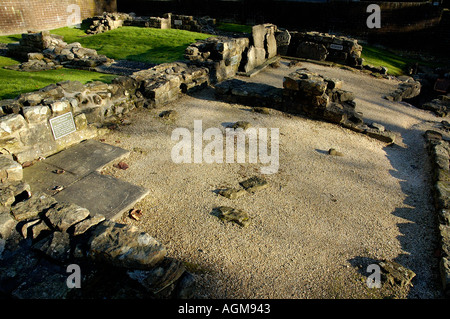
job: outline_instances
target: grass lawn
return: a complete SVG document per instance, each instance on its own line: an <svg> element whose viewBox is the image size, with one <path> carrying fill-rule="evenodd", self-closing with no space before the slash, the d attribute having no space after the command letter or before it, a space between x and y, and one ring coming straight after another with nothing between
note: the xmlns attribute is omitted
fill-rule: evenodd
<svg viewBox="0 0 450 319"><path fill-rule="evenodd" d="M175 29L166 29L164 30L152 28L128 27L123 27L100 34L87 36L81 29L65 28L51 30L52 33L64 36L65 41L69 43L74 42L80 42L83 47L95 49L99 54L103 54L118 61L123 59L141 62L145 62L158 64L180 60L184 59L185 48L194 42L211 37L211 35Z"/></svg>
<svg viewBox="0 0 450 319"><path fill-rule="evenodd" d="M217 29L223 31L227 32L244 33L251 33L252 31L252 26L244 25L229 23L218 23L216 26Z"/></svg>
<svg viewBox="0 0 450 319"><path fill-rule="evenodd" d="M157 64L182 60L185 49L188 45L201 39L207 39L210 35L174 29L163 30L150 28L124 27L97 35L88 35L81 29L66 27L50 31L51 33L64 36L64 40L69 43L80 42L83 47L95 49L100 53L117 60L124 59ZM68 80L75 80L85 83L96 80L109 82L116 76L80 70L67 69L33 72L23 72L3 69L3 66L19 64L20 62L10 58L0 56L0 99L13 98L22 93L34 91L52 83ZM7 43L16 42L20 39L21 35L0 36L0 43Z"/></svg>
<svg viewBox="0 0 450 319"><path fill-rule="evenodd" d="M85 83L97 80L110 83L115 76L81 70L67 69L53 70L34 72L25 72L3 69L3 66L10 65L19 64L19 62L10 58L0 56L0 100L3 99L15 98L18 94L35 91L48 85L62 81L71 80L75 81L76 80Z"/></svg>

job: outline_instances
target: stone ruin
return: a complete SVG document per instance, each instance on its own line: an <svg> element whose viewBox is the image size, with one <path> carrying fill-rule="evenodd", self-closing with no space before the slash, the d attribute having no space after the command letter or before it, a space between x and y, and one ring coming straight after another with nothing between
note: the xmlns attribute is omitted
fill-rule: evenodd
<svg viewBox="0 0 450 319"><path fill-rule="evenodd" d="M186 15L180 15L169 13L164 14L162 17L157 17L137 16L133 13L128 14L124 13L105 13L103 15L83 20L88 25L87 34L97 34L116 29L123 26L130 26L151 28L164 29L178 29L201 33L216 34L215 30L216 20L209 17L197 17Z"/></svg>
<svg viewBox="0 0 450 319"><path fill-rule="evenodd" d="M441 133L434 131L427 131L425 134L426 145L430 160L432 169L432 180L433 186L432 191L434 199L434 205L437 213L439 225L438 227L440 247L440 274L444 291L449 298L450 296L450 211L450 173L449 169L450 165L450 142L444 139Z"/></svg>
<svg viewBox="0 0 450 319"><path fill-rule="evenodd" d="M38 192L32 193L28 184L22 180L23 176L22 166L13 160L12 156L1 154L0 159L1 194L0 211L0 296L7 298L29 299L128 298L149 298L153 299L170 298L191 298L195 284L195 279L186 269L182 262L169 257L164 246L148 234L140 231L135 227L108 220L101 214L92 215L89 210L74 204L58 202L51 196ZM69 265L76 265L82 269L80 281L84 284L82 291L69 286Z"/></svg>
<svg viewBox="0 0 450 319"><path fill-rule="evenodd" d="M211 80L214 83L220 82L233 77L239 72L248 73L264 64L267 61L273 59L277 56L277 46L275 36L276 25L268 24L258 25L253 27L251 36L241 37L212 37L192 44L185 50L185 58L195 65L206 67L210 70Z"/></svg>
<svg viewBox="0 0 450 319"><path fill-rule="evenodd" d="M110 65L115 61L103 55L99 55L96 50L82 47L78 42L67 44L61 36L51 34L47 31L36 33L30 33L22 34L22 37L18 43L10 43L7 47L7 54L24 62L19 65L9 66L7 68L15 70L26 71L37 71L62 68L63 67L69 68L86 69L90 70L105 65Z"/></svg>
<svg viewBox="0 0 450 319"><path fill-rule="evenodd" d="M88 29L86 31L87 34L97 34L116 29L122 27L126 21L132 20L134 18L130 15L125 13L106 13L106 11L103 15L97 16L84 20L83 22L89 25Z"/></svg>
<svg viewBox="0 0 450 319"><path fill-rule="evenodd" d="M321 61L330 61L353 67L361 67L363 61L361 57L362 46L358 44L357 40L342 36L331 35L327 33L313 32L306 32L290 31L283 29L278 29L275 34L277 41L278 51L280 55L285 56L296 57Z"/></svg>
<svg viewBox="0 0 450 319"><path fill-rule="evenodd" d="M344 127L390 144L395 141L395 133L386 130L380 125L376 123L364 124L362 114L356 111L356 106L353 93L342 89L343 84L341 80L327 78L304 69L299 69L284 78L283 89L264 84L250 83L236 79L232 79L215 85L215 96L219 99L231 103L238 103L255 107L268 107L295 114L305 115L311 118L338 124Z"/></svg>
<svg viewBox="0 0 450 319"><path fill-rule="evenodd" d="M176 99L182 95L196 89L204 87L209 84L208 69L180 63L163 64L150 69L138 72L129 77L124 76L115 78L110 85L97 81L84 85L76 81L67 81L50 85L36 92L24 93L15 98L0 101L0 146L2 151L14 155L15 159L21 163L32 161L41 157L46 157L85 139L94 137L101 133L102 126L118 123L123 116L135 108L146 107L151 108ZM72 113L77 131L69 135L57 140L53 138L49 120L68 112Z"/></svg>

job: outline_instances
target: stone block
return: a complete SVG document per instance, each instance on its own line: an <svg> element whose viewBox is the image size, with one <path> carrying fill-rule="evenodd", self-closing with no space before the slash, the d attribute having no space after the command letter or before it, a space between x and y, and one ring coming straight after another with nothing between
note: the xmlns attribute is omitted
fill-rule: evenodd
<svg viewBox="0 0 450 319"><path fill-rule="evenodd" d="M114 266L143 270L149 270L162 261L166 255L166 249L155 239L148 234L140 231L137 228L126 225L115 223L107 220L96 226L89 239L88 244L88 256L96 261L105 262Z"/></svg>
<svg viewBox="0 0 450 319"><path fill-rule="evenodd" d="M45 212L45 216L53 228L59 231L67 231L70 227L79 222L87 218L91 213L86 209L74 204L64 203L58 203Z"/></svg>
<svg viewBox="0 0 450 319"><path fill-rule="evenodd" d="M46 106L42 105L37 106L23 107L23 112L24 116L28 123L32 124L42 122L47 120L51 113L50 109Z"/></svg>
<svg viewBox="0 0 450 319"><path fill-rule="evenodd" d="M23 177L23 170L21 165L17 162L13 160L12 156L3 154L0 154L0 181L3 183L19 181L21 181Z"/></svg>
<svg viewBox="0 0 450 319"><path fill-rule="evenodd" d="M43 193L38 192L33 194L30 198L24 201L20 202L13 206L11 211L13 216L17 221L21 221L36 217L47 210L51 207L56 204L56 200L53 198Z"/></svg>

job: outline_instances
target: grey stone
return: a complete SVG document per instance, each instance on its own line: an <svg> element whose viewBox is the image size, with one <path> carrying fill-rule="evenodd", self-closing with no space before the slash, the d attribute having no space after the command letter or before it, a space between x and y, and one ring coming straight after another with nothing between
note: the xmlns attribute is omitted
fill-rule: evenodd
<svg viewBox="0 0 450 319"><path fill-rule="evenodd" d="M12 217L10 213L10 209L4 207L0 207L0 238L4 239L9 237L13 230L13 229L17 223Z"/></svg>
<svg viewBox="0 0 450 319"><path fill-rule="evenodd" d="M17 221L21 221L29 219L36 217L47 210L51 207L56 204L56 200L50 196L43 193L38 192L33 194L30 198L24 201L18 203L12 207L11 211L14 217Z"/></svg>
<svg viewBox="0 0 450 319"><path fill-rule="evenodd" d="M108 219L115 220L121 217L126 212L130 210L136 203L148 195L149 191L143 188L121 180L109 175L103 175L97 172L93 172L67 187L53 197L59 202L63 202L72 203L86 208L94 216L98 214L104 215Z"/></svg>
<svg viewBox="0 0 450 319"><path fill-rule="evenodd" d="M194 275L186 271L181 277L178 282L176 292L175 298L178 299L191 299L195 297L196 281Z"/></svg>
<svg viewBox="0 0 450 319"><path fill-rule="evenodd" d="M69 203L57 203L45 213L45 217L49 220L50 223L56 230L64 232L68 229L73 225L87 218L91 214L88 210L77 205Z"/></svg>
<svg viewBox="0 0 450 319"><path fill-rule="evenodd" d="M62 263L68 261L70 257L70 236L65 232L56 231L47 236L33 245L33 249L37 250L45 254L51 258Z"/></svg>
<svg viewBox="0 0 450 319"><path fill-rule="evenodd" d="M156 265L163 260L167 253L165 248L155 239L148 234L140 231L136 228L129 226L108 221L105 221L97 225L89 239L88 244L89 247L88 252L89 257L97 261L102 261L114 266L146 270L152 269Z"/></svg>
<svg viewBox="0 0 450 319"><path fill-rule="evenodd" d="M140 270L128 271L128 275L133 279L138 281L147 291L152 293L157 294L166 288L173 284L182 276L185 271L185 268L182 262L171 258L166 258L152 269L150 270Z"/></svg>
<svg viewBox="0 0 450 319"><path fill-rule="evenodd" d="M83 234L91 228L97 225L102 222L106 219L103 215L99 214L92 216L76 224L74 227L73 235L75 236Z"/></svg>

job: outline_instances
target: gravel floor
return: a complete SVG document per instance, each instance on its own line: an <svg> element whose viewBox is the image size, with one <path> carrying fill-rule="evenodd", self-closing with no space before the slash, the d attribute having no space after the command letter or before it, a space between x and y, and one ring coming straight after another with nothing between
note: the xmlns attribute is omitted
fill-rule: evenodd
<svg viewBox="0 0 450 319"><path fill-rule="evenodd" d="M215 101L213 90L208 89L158 109L136 111L129 115L129 125L124 125L101 138L106 142L133 151L127 161L130 167L125 171L108 166L106 173L150 189L150 195L137 205L145 214L139 222L126 217L122 221L136 226L152 235L166 246L169 256L185 261L189 270L195 274L198 284L197 298L379 298L386 297L409 298L438 298L440 294L437 260L434 256L437 235L429 186L429 168L421 133L439 120L432 115L403 103L390 102L381 98L396 88L397 81L378 79L352 71L305 63L303 67L321 74L342 79L345 89L355 93L357 106L368 122L375 121L403 135L398 145L389 146L368 137L334 125L289 115L273 110L267 115L252 112L249 107ZM179 127L188 128L192 133L194 120L203 120L203 129L214 127L223 128L228 123L241 120L250 122L254 128L280 128L280 167L277 174L263 176L270 184L269 188L231 201L213 192L224 187L238 187L240 182L259 173L260 164L174 164L171 158L171 149L177 143L171 140L172 131ZM394 259L418 274L411 289L367 289L367 266L382 259ZM223 223L212 212L216 206L229 206L245 210L252 218L249 226L244 229L233 223ZM254 77L241 79L282 87L283 76L294 70L284 61L279 69L270 68ZM178 111L178 118L172 122L166 122L157 117L160 112L172 109ZM330 156L326 153L332 147L343 153L343 157Z"/></svg>

